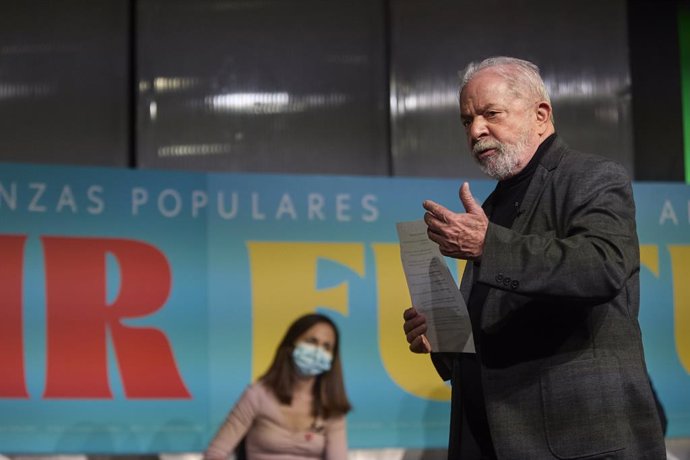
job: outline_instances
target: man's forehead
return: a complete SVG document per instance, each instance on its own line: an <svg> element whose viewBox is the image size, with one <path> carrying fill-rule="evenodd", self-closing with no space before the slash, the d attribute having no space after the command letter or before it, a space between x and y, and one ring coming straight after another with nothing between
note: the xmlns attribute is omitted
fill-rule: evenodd
<svg viewBox="0 0 690 460"><path fill-rule="evenodd" d="M461 108L465 109L471 106L476 108L494 104L504 104L510 102L510 93L508 90L507 81L502 76L495 74L490 75L478 75L471 79L463 88L460 94L460 102Z"/></svg>

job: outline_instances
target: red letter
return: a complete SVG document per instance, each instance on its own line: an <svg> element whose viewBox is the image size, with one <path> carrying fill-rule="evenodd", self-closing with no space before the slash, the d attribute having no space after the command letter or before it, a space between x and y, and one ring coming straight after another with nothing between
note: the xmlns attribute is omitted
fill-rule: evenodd
<svg viewBox="0 0 690 460"><path fill-rule="evenodd" d="M126 396L130 398L190 398L189 393L180 376L166 335L157 329L122 326L121 320L149 315L160 309L169 295L171 275L167 260L159 250L148 244L131 240L57 237L44 237L46 277L48 366L45 398L112 398L107 374L106 331L110 330ZM111 306L106 303L106 256L109 252L119 262L121 286L117 297Z"/></svg>
<svg viewBox="0 0 690 460"><path fill-rule="evenodd" d="M23 274L23 254L26 236L0 236L0 369L2 369L2 378L0 378L0 398L28 398L24 374L22 296Z"/></svg>

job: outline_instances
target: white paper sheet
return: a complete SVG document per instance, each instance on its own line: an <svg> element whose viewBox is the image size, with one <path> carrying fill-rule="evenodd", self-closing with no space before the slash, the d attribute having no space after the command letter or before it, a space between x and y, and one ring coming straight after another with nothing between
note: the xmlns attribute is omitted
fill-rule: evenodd
<svg viewBox="0 0 690 460"><path fill-rule="evenodd" d="M426 317L428 329L426 335L434 352L460 352L475 353L470 320L465 302L449 270L444 257L440 252L437 245L427 237L427 227L423 220L418 221L400 222L396 224L399 239L402 264L413 306Z"/></svg>

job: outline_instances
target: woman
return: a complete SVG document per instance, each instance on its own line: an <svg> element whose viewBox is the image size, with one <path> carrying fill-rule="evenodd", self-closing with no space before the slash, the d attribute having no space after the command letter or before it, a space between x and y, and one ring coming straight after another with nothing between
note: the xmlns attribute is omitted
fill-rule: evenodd
<svg viewBox="0 0 690 460"><path fill-rule="evenodd" d="M351 407L345 391L339 354L339 340L337 326L327 317L320 314L307 314L294 321L279 344L273 361L267 372L254 383L248 386L209 445L204 456L207 460L224 459L243 441L248 460L295 459L310 459L345 460L347 456L347 445L345 416Z"/></svg>

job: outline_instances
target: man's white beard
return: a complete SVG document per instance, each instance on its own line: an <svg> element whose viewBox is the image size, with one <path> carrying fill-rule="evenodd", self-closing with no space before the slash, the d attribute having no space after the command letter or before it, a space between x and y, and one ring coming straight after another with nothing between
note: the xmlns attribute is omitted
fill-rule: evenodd
<svg viewBox="0 0 690 460"><path fill-rule="evenodd" d="M495 139L491 139L487 138L478 140L472 150L473 156L479 165L481 170L489 176L500 181L513 176L518 172L516 169L519 163L521 157L527 148L530 135L530 131L525 131L516 143L502 143ZM481 161L477 155L488 149L496 149L495 154Z"/></svg>

